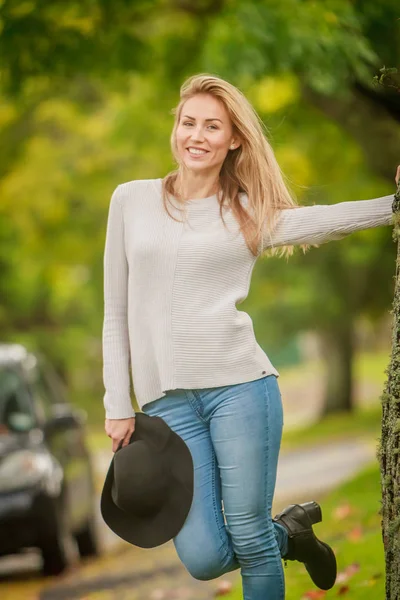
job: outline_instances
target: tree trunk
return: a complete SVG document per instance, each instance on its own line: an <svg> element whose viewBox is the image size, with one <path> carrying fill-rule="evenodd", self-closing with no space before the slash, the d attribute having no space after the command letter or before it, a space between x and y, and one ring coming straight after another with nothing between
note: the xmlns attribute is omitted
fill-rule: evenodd
<svg viewBox="0 0 400 600"><path fill-rule="evenodd" d="M341 323L335 330L327 331L322 334L322 352L325 364L326 376L326 384L325 395L321 417L325 416L328 414L340 412L351 412L353 409L353 367L354 345L354 334L353 327L351 322Z"/></svg>
<svg viewBox="0 0 400 600"><path fill-rule="evenodd" d="M385 554L386 576L386 600L400 600L400 472L399 453L400 431L400 283L398 270L400 266L400 183L395 196L394 210L395 218L394 236L398 243L397 266L395 293L393 305L393 329L391 361L388 371L388 377L382 397L382 427L377 454L380 463L382 498L381 516L382 536Z"/></svg>

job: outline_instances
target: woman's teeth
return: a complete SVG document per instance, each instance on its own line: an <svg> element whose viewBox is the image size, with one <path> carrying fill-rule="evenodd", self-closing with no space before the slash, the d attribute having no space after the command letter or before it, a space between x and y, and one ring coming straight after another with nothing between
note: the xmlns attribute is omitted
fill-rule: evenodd
<svg viewBox="0 0 400 600"><path fill-rule="evenodd" d="M188 150L190 154L197 155L206 154L207 152L208 151L201 150L190 148Z"/></svg>

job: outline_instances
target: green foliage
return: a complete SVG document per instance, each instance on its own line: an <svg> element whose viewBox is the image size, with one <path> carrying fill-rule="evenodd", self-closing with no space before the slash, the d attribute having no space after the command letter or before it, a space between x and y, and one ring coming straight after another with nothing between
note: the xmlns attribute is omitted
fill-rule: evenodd
<svg viewBox="0 0 400 600"><path fill-rule="evenodd" d="M17 0L3 0L0 9L0 17L2 24L0 31L0 62L3 90L11 94L20 94L32 79L40 80L42 86L55 89L65 83L71 77L76 78L83 75L111 78L122 71L145 71L151 64L151 48L147 42L149 19L149 15L153 15L159 3L148 0L136 0L130 3L123 0L115 0L111 3L106 0L82 0L71 2L54 1L50 3L37 0L22 3Z"/></svg>
<svg viewBox="0 0 400 600"><path fill-rule="evenodd" d="M235 0L214 20L204 57L204 63L207 70L224 73L233 80L246 82L271 73L290 71L300 74L304 82L319 91L326 93L345 93L349 76L356 75L367 82L369 70L378 58L364 33L362 20L353 3L347 1L331 0L322 3L314 2L300 3L295 0L265 2L261 0L250 2L246 0Z"/></svg>

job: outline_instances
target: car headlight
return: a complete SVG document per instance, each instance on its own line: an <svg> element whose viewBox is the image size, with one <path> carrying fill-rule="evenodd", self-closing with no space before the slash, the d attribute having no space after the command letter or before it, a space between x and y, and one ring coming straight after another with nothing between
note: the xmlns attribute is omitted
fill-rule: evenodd
<svg viewBox="0 0 400 600"><path fill-rule="evenodd" d="M55 486L59 490L59 485L62 478L62 471L60 466L56 464L48 453L42 452L34 452L27 450L22 450L13 453L5 458L0 464L0 492L4 492L26 487L30 487L42 483L47 489L50 485L50 493Z"/></svg>

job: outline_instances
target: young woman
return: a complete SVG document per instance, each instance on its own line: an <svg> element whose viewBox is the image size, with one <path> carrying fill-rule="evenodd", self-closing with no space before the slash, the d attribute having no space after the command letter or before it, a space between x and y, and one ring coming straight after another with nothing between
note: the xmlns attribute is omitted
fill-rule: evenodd
<svg viewBox="0 0 400 600"><path fill-rule="evenodd" d="M251 317L235 306L247 297L252 270L258 257L264 252L290 254L295 244L305 248L342 237L356 230L391 224L393 195L369 200L299 208L290 195L258 115L241 92L225 80L204 73L189 78L182 87L170 143L178 168L162 179L136 180L118 185L110 201L104 258L104 281L103 372L105 389L106 431L115 452L122 439L126 446L136 425L130 395L130 367L136 399L143 413L160 416L188 445L194 462L194 495L189 515L174 541L178 555L192 576L205 581L241 567L244 600L282 600L286 594L282 559L303 561L314 583L323 590L333 587L336 577L336 558L331 548L316 537L311 526L322 519L319 505L314 502L290 506L273 519L271 513L283 424L283 413L277 371L255 339Z"/></svg>

